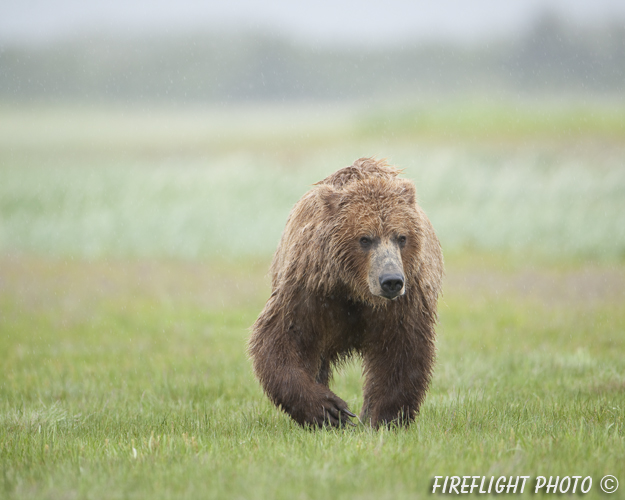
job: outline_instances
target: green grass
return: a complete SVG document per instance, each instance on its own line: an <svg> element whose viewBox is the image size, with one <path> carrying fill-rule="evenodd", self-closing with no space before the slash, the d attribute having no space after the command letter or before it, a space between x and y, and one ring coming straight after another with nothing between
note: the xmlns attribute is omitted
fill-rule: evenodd
<svg viewBox="0 0 625 500"><path fill-rule="evenodd" d="M511 293L502 296L487 292L470 296L459 286L448 288L441 303L438 361L432 387L417 423L407 430L375 431L362 427L340 431L313 432L300 429L268 402L253 377L245 351L247 332L268 293L263 263L241 261L233 265L155 261L72 261L13 257L2 260L0 348L4 358L0 370L0 495L9 498L416 498L428 496L434 475L591 475L596 483L607 473L623 478L625 458L625 363L621 355L625 347L625 313L621 306L624 289L614 290L615 298L593 305L580 296L577 303L553 304ZM358 362L338 374L334 388L357 411L362 403ZM241 293L219 294L225 273L230 276L230 287ZM468 267L452 262L447 274L462 275ZM500 274L512 280L520 272ZM571 275L561 271L557 279L564 280Z"/></svg>
<svg viewBox="0 0 625 500"><path fill-rule="evenodd" d="M625 224L620 223L625 209L625 172L622 161L625 149L610 138L592 145L571 141L548 146L535 144L521 146L435 145L418 135L397 138L382 134L375 142L347 135L344 146L328 140L326 146L295 141L290 147L279 142L272 154L254 145L257 136L250 132L238 149L197 150L174 138L169 152L153 157L151 152L136 156L120 153L121 146L111 139L109 145L119 156L104 154L99 146L86 144L88 155L63 134L54 140L62 150L36 148L31 153L0 147L0 252L37 253L93 258L107 256L166 257L194 259L226 255L267 257L273 252L291 207L312 184L362 156L379 155L405 170L405 176L415 181L420 202L434 225L446 251L470 249L581 259L622 261L625 256ZM146 139L140 134L125 140L139 149ZM154 131L153 143L165 149L167 142ZM24 131L19 136L25 141L37 142ZM39 121L32 117L36 133L41 133Z"/></svg>
<svg viewBox="0 0 625 500"><path fill-rule="evenodd" d="M289 498L428 498L436 475L531 476L527 494L537 476L593 476L592 498L600 497L600 477L613 473L625 488L625 311L625 224L625 188L622 107L525 107L513 106L408 107L404 110L315 109L199 110L20 108L4 105L0 120L0 498ZM254 378L244 349L249 328L269 295L267 268L291 206L311 184L358 157L375 154L388 158L416 182L420 201L441 237L447 263L444 294L440 302L438 357L432 385L418 420L409 429L304 431L270 404ZM333 388L357 412L362 404L360 365L355 361L337 375Z"/></svg>

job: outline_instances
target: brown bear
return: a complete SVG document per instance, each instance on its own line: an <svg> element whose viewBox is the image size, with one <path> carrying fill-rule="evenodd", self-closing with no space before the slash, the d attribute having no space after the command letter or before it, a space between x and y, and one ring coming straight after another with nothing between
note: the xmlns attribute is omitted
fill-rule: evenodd
<svg viewBox="0 0 625 500"><path fill-rule="evenodd" d="M412 182L398 177L400 170L372 158L361 158L351 166L339 170L314 186L292 209L271 266L272 293L252 329L249 348L255 372L269 398L302 426L343 426L354 416L345 402L329 389L333 367L355 354L362 356L364 379L364 402L360 419L375 427L384 424L408 424L414 419L425 396L431 375L435 352L435 325L437 318L437 302L443 274L443 262L440 244L428 219L416 202L415 188Z"/></svg>

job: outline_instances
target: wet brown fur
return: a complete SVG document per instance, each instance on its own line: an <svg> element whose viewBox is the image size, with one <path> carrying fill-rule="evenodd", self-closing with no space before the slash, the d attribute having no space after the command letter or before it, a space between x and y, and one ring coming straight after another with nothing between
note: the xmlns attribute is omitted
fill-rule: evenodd
<svg viewBox="0 0 625 500"><path fill-rule="evenodd" d="M443 272L442 254L438 240L428 219L416 202L413 182L398 177L399 170L373 158L361 158L349 167L339 170L314 186L293 208L271 266L272 293L254 326L248 346L255 372L269 398L302 425L343 425L350 414L346 404L329 389L333 366L355 354L362 356L364 377L364 403L360 419L374 426L393 423L408 424L414 419L425 396L431 375L435 352L435 325L437 317L437 303ZM405 277L405 293L393 300L371 294L367 279L370 267L370 256L359 244L361 236L371 236L390 242L400 234L407 236L405 246L401 248L401 260Z"/></svg>

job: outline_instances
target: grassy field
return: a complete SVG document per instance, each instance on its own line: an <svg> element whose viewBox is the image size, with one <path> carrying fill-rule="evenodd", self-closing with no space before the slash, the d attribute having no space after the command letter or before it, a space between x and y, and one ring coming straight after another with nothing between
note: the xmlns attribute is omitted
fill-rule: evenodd
<svg viewBox="0 0 625 500"><path fill-rule="evenodd" d="M201 112L5 108L0 121L0 498L429 498L435 476L530 476L524 495L531 496L537 476L592 476L591 498L604 497L598 482L609 473L625 483L625 229L621 214L625 212L625 137L614 111L552 112L548 127L534 131L544 114L487 113L470 137L464 136L468 110L459 126L443 111L425 131L412 125L404 113L337 110ZM268 296L267 268L290 207L312 183L361 155L387 156L416 182L421 203L434 222L446 252L447 274L441 301L437 364L432 386L417 422L410 429L373 431L362 426L342 431L301 430L266 400L253 376L244 348L249 328ZM357 412L363 404L358 361L337 374L333 389ZM392 117L384 127L372 130L369 119L381 115ZM447 119L453 140L440 128ZM565 131L577 126L573 140Z"/></svg>

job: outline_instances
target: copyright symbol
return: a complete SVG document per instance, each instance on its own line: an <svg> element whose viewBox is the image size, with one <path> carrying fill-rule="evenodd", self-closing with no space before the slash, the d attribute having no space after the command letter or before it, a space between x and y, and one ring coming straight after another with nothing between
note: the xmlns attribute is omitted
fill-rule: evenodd
<svg viewBox="0 0 625 500"><path fill-rule="evenodd" d="M618 488L619 484L617 478L611 475L606 475L601 479L600 486L603 492L611 494L615 492Z"/></svg>

